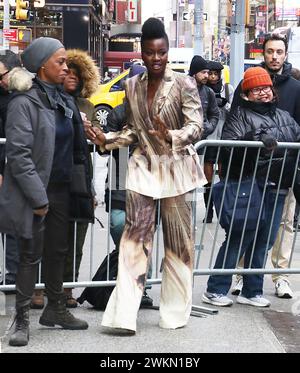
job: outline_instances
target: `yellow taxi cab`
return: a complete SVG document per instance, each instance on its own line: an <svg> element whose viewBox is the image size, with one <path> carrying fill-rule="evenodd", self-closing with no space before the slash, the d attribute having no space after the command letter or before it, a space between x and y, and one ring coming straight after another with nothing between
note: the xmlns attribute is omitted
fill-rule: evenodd
<svg viewBox="0 0 300 373"><path fill-rule="evenodd" d="M107 121L107 117L113 108L117 106L122 104L125 96L124 85L125 81L128 77L130 69L124 71L120 74L108 82L104 84L100 84L97 90L89 99L96 109L96 116L99 121L101 126L105 126ZM186 64L182 64L178 63L176 64L170 63L169 66L175 71L187 74L189 66Z"/></svg>
<svg viewBox="0 0 300 373"><path fill-rule="evenodd" d="M99 121L101 126L106 126L107 117L111 110L115 107L122 104L125 96L124 83L128 76L130 69L124 71L120 74L112 79L108 82L104 84L100 84L97 90L89 99L96 109L96 116Z"/></svg>

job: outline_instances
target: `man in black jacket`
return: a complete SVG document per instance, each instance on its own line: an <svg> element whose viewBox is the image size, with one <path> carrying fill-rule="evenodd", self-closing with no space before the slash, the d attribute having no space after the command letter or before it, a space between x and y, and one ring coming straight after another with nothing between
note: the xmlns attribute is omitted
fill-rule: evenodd
<svg viewBox="0 0 300 373"><path fill-rule="evenodd" d="M262 65L270 74L274 87L278 95L277 107L288 112L300 126L300 82L294 79L291 74L292 66L287 60L288 44L286 38L276 34L273 34L266 37L263 46L263 51L264 61ZM287 268L289 264L293 240L293 224L295 208L295 199L292 190L286 198L281 225L278 233L277 238L272 250L272 263L275 268ZM272 275L275 286L275 294L281 298L292 298L293 294L288 280L286 275ZM231 113L241 102L241 82L235 92L231 108ZM242 284L240 278L232 293L236 295L239 294Z"/></svg>
<svg viewBox="0 0 300 373"><path fill-rule="evenodd" d="M192 58L189 73L189 75L194 77L196 80L199 94L203 111L203 123L204 131L201 139L205 139L215 131L220 117L220 111L218 107L214 91L206 85L208 81L209 71L209 66L208 61L197 55ZM205 152L204 167L204 172L208 182L205 186L204 199L205 205L207 210L206 217L203 222L212 223L213 215L213 211L212 200L209 200L210 191L213 174L213 164L215 163L216 155L216 148L208 147ZM198 154L203 154L203 147L198 152Z"/></svg>

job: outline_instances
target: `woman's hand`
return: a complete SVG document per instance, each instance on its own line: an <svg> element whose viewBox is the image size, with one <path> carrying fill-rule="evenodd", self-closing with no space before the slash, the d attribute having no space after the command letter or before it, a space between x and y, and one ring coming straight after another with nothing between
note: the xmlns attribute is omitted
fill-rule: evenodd
<svg viewBox="0 0 300 373"><path fill-rule="evenodd" d="M159 137L158 138L167 142L171 142L171 137L168 128L165 123L161 120L159 116L158 115L154 117L154 122L156 126L156 129L154 130L150 130L148 131L150 135L155 136Z"/></svg>
<svg viewBox="0 0 300 373"><path fill-rule="evenodd" d="M84 118L86 119L82 119L84 127L85 134L87 138L93 142L96 138L96 134L93 127L92 126L91 122L88 119Z"/></svg>
<svg viewBox="0 0 300 373"><path fill-rule="evenodd" d="M106 142L106 138L104 134L101 129L97 127L93 127L93 130L95 134L95 139L91 141L93 142L93 143L100 146L104 146Z"/></svg>

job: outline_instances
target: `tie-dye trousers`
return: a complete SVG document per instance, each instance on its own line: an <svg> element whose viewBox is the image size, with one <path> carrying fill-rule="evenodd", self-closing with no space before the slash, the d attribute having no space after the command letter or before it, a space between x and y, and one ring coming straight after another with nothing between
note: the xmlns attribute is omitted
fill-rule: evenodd
<svg viewBox="0 0 300 373"><path fill-rule="evenodd" d="M157 201L150 197L142 195L132 191L127 191L126 210L126 222L120 245L118 275L116 285L111 295L102 320L102 326L125 329L136 331L136 322L141 299L143 293L152 251L155 228L155 216ZM160 320L159 325L163 328L175 329L186 325L190 316L192 301L192 278L194 247L194 237L192 223L192 203L193 191L179 196L162 199L160 209L164 240L165 257L163 263L160 303Z"/></svg>

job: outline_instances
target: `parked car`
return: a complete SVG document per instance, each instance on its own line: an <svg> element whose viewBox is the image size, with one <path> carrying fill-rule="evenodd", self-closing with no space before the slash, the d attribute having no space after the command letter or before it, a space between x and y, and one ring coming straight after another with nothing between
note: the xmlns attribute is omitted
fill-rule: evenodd
<svg viewBox="0 0 300 373"><path fill-rule="evenodd" d="M115 107L123 103L123 100L125 96L124 85L125 80L128 79L129 69L124 71L120 74L108 82L104 84L100 84L97 91L92 95L89 99L96 109L96 116L99 121L101 126L106 126L107 117L111 110Z"/></svg>

